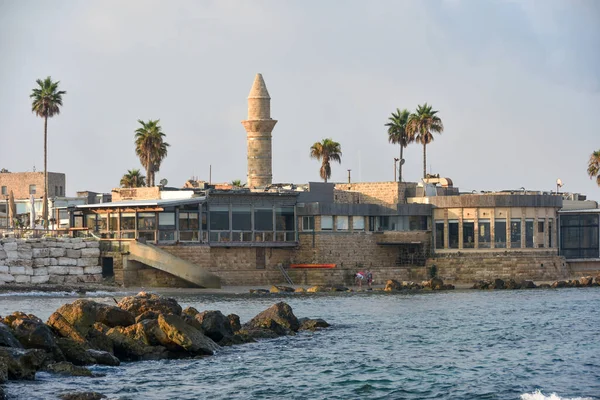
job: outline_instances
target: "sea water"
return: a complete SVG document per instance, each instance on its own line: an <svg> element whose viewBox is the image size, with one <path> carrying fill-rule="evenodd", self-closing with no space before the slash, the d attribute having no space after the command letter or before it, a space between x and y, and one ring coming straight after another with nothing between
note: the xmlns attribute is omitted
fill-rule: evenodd
<svg viewBox="0 0 600 400"><path fill-rule="evenodd" d="M333 327L316 332L302 332L293 336L224 348L212 357L197 359L152 361L125 363L118 367L92 366L92 370L106 375L96 378L62 377L40 372L34 381L9 382L5 388L11 399L56 399L58 394L73 391L97 391L112 399L505 399L541 400L600 399L600 288L570 288L511 291L456 291L407 294L367 293L292 295L175 294L181 305L238 314L243 322L280 300L288 302L298 317L320 317L331 323ZM35 314L45 320L57 307L78 297L65 293L60 296L38 294L34 296L0 296L0 316L18 310ZM93 299L114 305L113 298L101 293Z"/></svg>

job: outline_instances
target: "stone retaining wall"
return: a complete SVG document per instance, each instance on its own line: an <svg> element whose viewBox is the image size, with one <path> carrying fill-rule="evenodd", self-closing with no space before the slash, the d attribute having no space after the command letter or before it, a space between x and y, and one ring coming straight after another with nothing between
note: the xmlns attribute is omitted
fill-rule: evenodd
<svg viewBox="0 0 600 400"><path fill-rule="evenodd" d="M21 239L7 238L0 240L0 284L9 283L24 283L28 284L51 283L57 284L70 283L81 283L100 282L102 278L102 268L99 262L100 253L99 242L92 240L84 240L80 238L74 238L56 239L52 238L32 239Z"/></svg>

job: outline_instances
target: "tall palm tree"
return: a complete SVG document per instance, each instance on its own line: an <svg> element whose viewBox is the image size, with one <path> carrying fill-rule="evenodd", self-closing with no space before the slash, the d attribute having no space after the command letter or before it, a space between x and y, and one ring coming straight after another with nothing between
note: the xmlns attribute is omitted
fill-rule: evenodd
<svg viewBox="0 0 600 400"><path fill-rule="evenodd" d="M161 164L167 154L167 149L170 145L164 141L165 134L162 132L162 128L159 124L160 120L150 120L146 122L138 119L138 122L141 126L135 132L136 155L139 157L140 161L146 170L147 180L147 186L151 187L155 185L155 172L158 172Z"/></svg>
<svg viewBox="0 0 600 400"><path fill-rule="evenodd" d="M330 138L321 140L321 142L317 142L312 145L310 151L310 157L322 161L320 172L320 176L326 184L331 175L331 170L330 161L335 161L341 164L341 157L342 155L340 143L334 141Z"/></svg>
<svg viewBox="0 0 600 400"><path fill-rule="evenodd" d="M32 102L32 112L44 119L44 197L48 198L47 188L48 186L47 161L47 129L48 119L60 113L60 108L63 105L61 97L68 92L58 90L60 81L53 82L50 76L43 80L39 79L36 82L38 86L33 89L30 95ZM45 230L48 226L48 216L47 213L43 216Z"/></svg>
<svg viewBox="0 0 600 400"><path fill-rule="evenodd" d="M238 180L233 180L231 181L231 185L234 187L242 187L242 185L241 180L237 179Z"/></svg>
<svg viewBox="0 0 600 400"><path fill-rule="evenodd" d="M417 106L416 112L410 115L407 124L407 134L415 139L415 141L423 145L423 178L426 178L426 146L434 140L433 133L441 134L444 129L441 119L436 115L439 111L432 110L432 106L425 103L426 104Z"/></svg>
<svg viewBox="0 0 600 400"><path fill-rule="evenodd" d="M120 181L120 186L124 188L132 188L141 187L146 185L145 179L146 177L142 175L139 169L131 169L133 170L128 170L126 174L124 174Z"/></svg>
<svg viewBox="0 0 600 400"><path fill-rule="evenodd" d="M600 186L600 150L597 150L592 153L590 157L588 165L588 169L587 171L590 178L591 179L596 178L596 183L597 181L598 186Z"/></svg>
<svg viewBox="0 0 600 400"><path fill-rule="evenodd" d="M389 117L389 122L384 125L388 127L388 139L391 144L400 144L400 156L399 177L398 181L402 183L402 169L404 161L403 156L403 149L407 147L410 143L414 141L414 137L407 134L407 125L410 113L407 109L400 110L396 108L396 113L392 112L391 117Z"/></svg>

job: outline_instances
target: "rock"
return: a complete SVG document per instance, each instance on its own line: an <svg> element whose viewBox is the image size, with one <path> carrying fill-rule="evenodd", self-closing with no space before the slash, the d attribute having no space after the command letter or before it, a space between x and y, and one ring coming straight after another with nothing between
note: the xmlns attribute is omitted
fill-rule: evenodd
<svg viewBox="0 0 600 400"><path fill-rule="evenodd" d="M531 289L536 288L536 286L534 282L529 280L523 280L520 284L521 289Z"/></svg>
<svg viewBox="0 0 600 400"><path fill-rule="evenodd" d="M581 286L579 281L577 280L571 280L567 281L567 286L570 287L579 287Z"/></svg>
<svg viewBox="0 0 600 400"><path fill-rule="evenodd" d="M568 286L566 281L556 281L551 284L552 289L553 288L563 288Z"/></svg>
<svg viewBox="0 0 600 400"><path fill-rule="evenodd" d="M92 257L96 257L96 258L100 256L100 252L99 248L83 248L79 251L81 251L81 256L90 258Z"/></svg>
<svg viewBox="0 0 600 400"><path fill-rule="evenodd" d="M591 276L587 276L585 277L581 277L579 280L581 286L592 286L593 282L593 277Z"/></svg>
<svg viewBox="0 0 600 400"><path fill-rule="evenodd" d="M187 351L196 354L212 355L219 347L215 342L203 334L198 330L187 324L185 322L182 318L176 315L170 314L165 315L161 314L158 319L159 327L172 342L177 344Z"/></svg>
<svg viewBox="0 0 600 400"><path fill-rule="evenodd" d="M304 293L307 291L304 288L300 287L298 289L297 287L294 291L294 292L299 293Z"/></svg>
<svg viewBox="0 0 600 400"><path fill-rule="evenodd" d="M230 314L226 317L229 319L230 325L234 333L240 330L241 328L240 319L238 315L234 314Z"/></svg>
<svg viewBox="0 0 600 400"><path fill-rule="evenodd" d="M99 400L104 399L107 397L106 396L97 392L74 392L70 393L66 393L59 395L59 398L63 400Z"/></svg>
<svg viewBox="0 0 600 400"><path fill-rule="evenodd" d="M31 281L31 277L28 275L14 275L16 284L17 283L30 283Z"/></svg>
<svg viewBox="0 0 600 400"><path fill-rule="evenodd" d="M49 280L49 275L38 275L36 276L32 276L30 277L30 281L32 284L36 284L47 283Z"/></svg>
<svg viewBox="0 0 600 400"><path fill-rule="evenodd" d="M135 323L135 318L131 313L118 307L107 305L84 299L79 299L72 303L61 306L56 312L60 314L80 333L85 337L96 321L109 327L128 326Z"/></svg>
<svg viewBox="0 0 600 400"><path fill-rule="evenodd" d="M284 302L279 302L264 311L260 313L243 326L246 328L259 328L271 330L280 335L289 334L290 332L297 332L299 328L299 323L290 306Z"/></svg>
<svg viewBox="0 0 600 400"><path fill-rule="evenodd" d="M443 290L444 288L444 283L442 279L438 278L431 278L429 281L429 286L430 286L432 290Z"/></svg>
<svg viewBox="0 0 600 400"><path fill-rule="evenodd" d="M57 339L57 343L59 347L64 355L67 361L76 365L82 366L85 365L90 365L95 363L95 359L87 353L87 346L81 343L77 342L72 339L63 337Z"/></svg>
<svg viewBox="0 0 600 400"><path fill-rule="evenodd" d="M117 305L118 307L131 313L135 316L138 316L147 311L153 311L160 314L172 314L180 316L182 312L182 309L175 299L160 296L144 292L141 292L137 295L123 298Z"/></svg>
<svg viewBox="0 0 600 400"><path fill-rule="evenodd" d="M138 323L144 320L148 320L152 319L154 320L158 319L159 313L152 311L146 311L139 315L135 318L135 322Z"/></svg>
<svg viewBox="0 0 600 400"><path fill-rule="evenodd" d="M117 327L111 328L106 332L106 336L112 341L115 355L122 361L132 361L158 359L167 358L167 349L161 346L149 346L146 342L145 336L140 335L139 326L142 323L127 327Z"/></svg>
<svg viewBox="0 0 600 400"><path fill-rule="evenodd" d="M112 341L106 335L106 334L110 328L102 323L95 323L92 327L87 333L86 338L89 344L92 348L108 352L112 354L114 353L114 346Z"/></svg>
<svg viewBox="0 0 600 400"><path fill-rule="evenodd" d="M445 284L442 286L442 290L454 290L455 288L455 286L451 284Z"/></svg>
<svg viewBox="0 0 600 400"><path fill-rule="evenodd" d="M79 343L83 344L87 343L85 337L78 331L58 312L54 312L49 318L46 324L58 335L65 338L69 338Z"/></svg>
<svg viewBox="0 0 600 400"><path fill-rule="evenodd" d="M517 289L521 289L521 285L514 280L515 279L510 278L504 282L504 285L505 289L513 290Z"/></svg>
<svg viewBox="0 0 600 400"><path fill-rule="evenodd" d="M199 324L200 330L208 337L214 341L219 342L225 338L233 336L234 331L228 318L219 311L206 311L197 314L193 317Z"/></svg>
<svg viewBox="0 0 600 400"><path fill-rule="evenodd" d="M384 291L388 292L393 291L398 291L402 289L402 284L399 282L395 280L387 280L386 283L384 290Z"/></svg>
<svg viewBox="0 0 600 400"><path fill-rule="evenodd" d="M492 285L492 283L490 281L486 280L479 280L473 285L472 289L484 290L489 289Z"/></svg>
<svg viewBox="0 0 600 400"><path fill-rule="evenodd" d="M8 326L0 322L0 346L6 347L23 348L22 344L17 340Z"/></svg>
<svg viewBox="0 0 600 400"><path fill-rule="evenodd" d="M290 293L294 292L294 288L285 286L272 285L270 289L270 293Z"/></svg>
<svg viewBox="0 0 600 400"><path fill-rule="evenodd" d="M42 349L52 355L52 359L56 361L64 361L64 356L58 346L50 328L34 315L28 315L20 312L16 312L4 318L4 322L12 329L14 335L25 348L32 349Z"/></svg>
<svg viewBox="0 0 600 400"><path fill-rule="evenodd" d="M250 289L249 292L251 294L269 294L270 292L268 290L264 289Z"/></svg>
<svg viewBox="0 0 600 400"><path fill-rule="evenodd" d="M491 286L491 288L496 290L500 290L505 288L505 282L501 279L498 278L494 280Z"/></svg>
<svg viewBox="0 0 600 400"><path fill-rule="evenodd" d="M542 288L544 289L551 288L553 287L549 284L541 284L536 287L538 288Z"/></svg>
<svg viewBox="0 0 600 400"><path fill-rule="evenodd" d="M65 361L61 362L49 364L43 369L48 372L62 375L73 376L84 376L89 377L93 376L92 372L88 369L84 367L75 365L69 362Z"/></svg>
<svg viewBox="0 0 600 400"><path fill-rule="evenodd" d="M85 350L94 360L94 364L113 366L119 366L120 362L118 358L108 352L99 350L91 349Z"/></svg>
<svg viewBox="0 0 600 400"><path fill-rule="evenodd" d="M14 282L15 280L14 276L10 274L0 274L0 282L8 283L10 282Z"/></svg>
<svg viewBox="0 0 600 400"><path fill-rule="evenodd" d="M68 275L69 273L69 267L65 266L60 266L56 265L58 266L48 266L48 274L51 275Z"/></svg>
<svg viewBox="0 0 600 400"><path fill-rule="evenodd" d="M299 330L301 331L305 330L314 331L320 328L325 328L331 326L325 320L321 319L300 318L302 319L299 319L300 326Z"/></svg>
<svg viewBox="0 0 600 400"><path fill-rule="evenodd" d="M21 349L4 347L0 347L0 364L5 364L7 367L7 373L8 379L19 380L32 380L35 378L35 374L42 366L46 360L47 356L46 351L39 349Z"/></svg>

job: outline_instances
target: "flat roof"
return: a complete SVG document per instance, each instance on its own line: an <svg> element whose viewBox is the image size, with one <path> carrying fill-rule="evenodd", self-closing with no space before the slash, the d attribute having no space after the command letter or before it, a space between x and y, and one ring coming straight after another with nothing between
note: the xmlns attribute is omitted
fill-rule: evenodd
<svg viewBox="0 0 600 400"><path fill-rule="evenodd" d="M564 210L560 210L557 212L561 214L566 213L600 213L600 209L596 208L598 209L574 209Z"/></svg>
<svg viewBox="0 0 600 400"><path fill-rule="evenodd" d="M81 209L102 208L111 208L134 207L144 207L153 206L164 207L191 204L197 204L205 201L207 197L203 196L201 197L197 197L181 199L159 199L137 200L131 200L114 202L80 205L75 207Z"/></svg>

